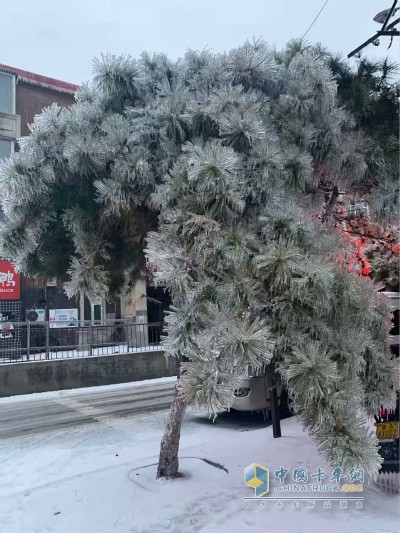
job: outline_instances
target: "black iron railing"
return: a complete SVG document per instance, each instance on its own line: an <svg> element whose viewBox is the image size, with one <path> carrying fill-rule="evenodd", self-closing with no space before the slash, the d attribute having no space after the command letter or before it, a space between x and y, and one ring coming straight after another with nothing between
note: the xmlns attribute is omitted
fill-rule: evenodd
<svg viewBox="0 0 400 533"><path fill-rule="evenodd" d="M117 354L122 353L152 351L160 349L160 342L163 323L135 323L127 319L108 321L84 321L64 322L60 321L32 322L0 322L0 364L14 362L21 362Z"/></svg>

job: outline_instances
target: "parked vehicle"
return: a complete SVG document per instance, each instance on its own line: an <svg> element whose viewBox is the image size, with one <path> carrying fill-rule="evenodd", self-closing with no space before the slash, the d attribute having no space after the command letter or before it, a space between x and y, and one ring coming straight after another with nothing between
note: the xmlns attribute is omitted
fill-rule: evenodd
<svg viewBox="0 0 400 533"><path fill-rule="evenodd" d="M232 408L238 411L255 412L260 411L265 413L271 410L271 392L269 388L270 379L266 370L258 372L248 364L246 375L241 380L239 388L235 392L235 399ZM292 403L289 398L286 390L281 385L277 385L277 393L278 405L281 409L281 413L289 414L293 414Z"/></svg>
<svg viewBox="0 0 400 533"><path fill-rule="evenodd" d="M254 412L259 411L265 412L271 410L271 392L269 389L269 381L267 373L263 370L262 372L257 372L248 364L246 375L241 380L240 386L235 392L235 399L232 408L238 411ZM399 328L400 322L399 318L400 300L400 293L396 292L382 292L388 299L394 314L393 327L391 331L391 340L392 350L395 354L400 342ZM287 392L282 386L277 386L277 392L278 402L281 412L294 414L293 403Z"/></svg>

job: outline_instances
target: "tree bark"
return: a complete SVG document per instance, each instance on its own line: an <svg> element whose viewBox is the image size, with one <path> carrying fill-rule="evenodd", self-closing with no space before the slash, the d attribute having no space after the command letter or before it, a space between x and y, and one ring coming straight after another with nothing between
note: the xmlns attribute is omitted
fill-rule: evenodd
<svg viewBox="0 0 400 533"><path fill-rule="evenodd" d="M329 200L325 205L325 209L323 214L322 217L322 222L324 223L328 222L329 219L332 214L334 208L336 203L339 196L339 190L336 184L333 188L331 196Z"/></svg>
<svg viewBox="0 0 400 533"><path fill-rule="evenodd" d="M163 437L161 443L158 467L157 474L157 478L165 478L170 479L178 476L179 461L178 458L181 428L185 412L186 412L187 404L186 400L178 395L178 391L176 387L175 395L166 420Z"/></svg>

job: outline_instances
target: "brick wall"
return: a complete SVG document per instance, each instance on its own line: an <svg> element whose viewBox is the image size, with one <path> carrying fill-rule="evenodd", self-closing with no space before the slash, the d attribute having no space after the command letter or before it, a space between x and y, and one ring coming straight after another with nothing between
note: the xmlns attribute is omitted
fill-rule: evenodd
<svg viewBox="0 0 400 533"><path fill-rule="evenodd" d="M21 116L21 135L25 136L29 135L28 124L31 124L35 115L40 113L45 107L49 107L51 104L56 103L62 107L67 107L71 105L75 102L73 95L45 88L38 85L29 84L23 81L19 80L17 85L16 94L16 114Z"/></svg>

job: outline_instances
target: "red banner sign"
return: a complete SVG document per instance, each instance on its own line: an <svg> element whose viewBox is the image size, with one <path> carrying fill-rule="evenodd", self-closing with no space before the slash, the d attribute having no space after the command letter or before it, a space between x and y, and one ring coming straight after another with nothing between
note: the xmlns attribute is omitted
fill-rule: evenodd
<svg viewBox="0 0 400 533"><path fill-rule="evenodd" d="M11 262L4 260L0 260L0 300L20 300L20 274L16 272Z"/></svg>

